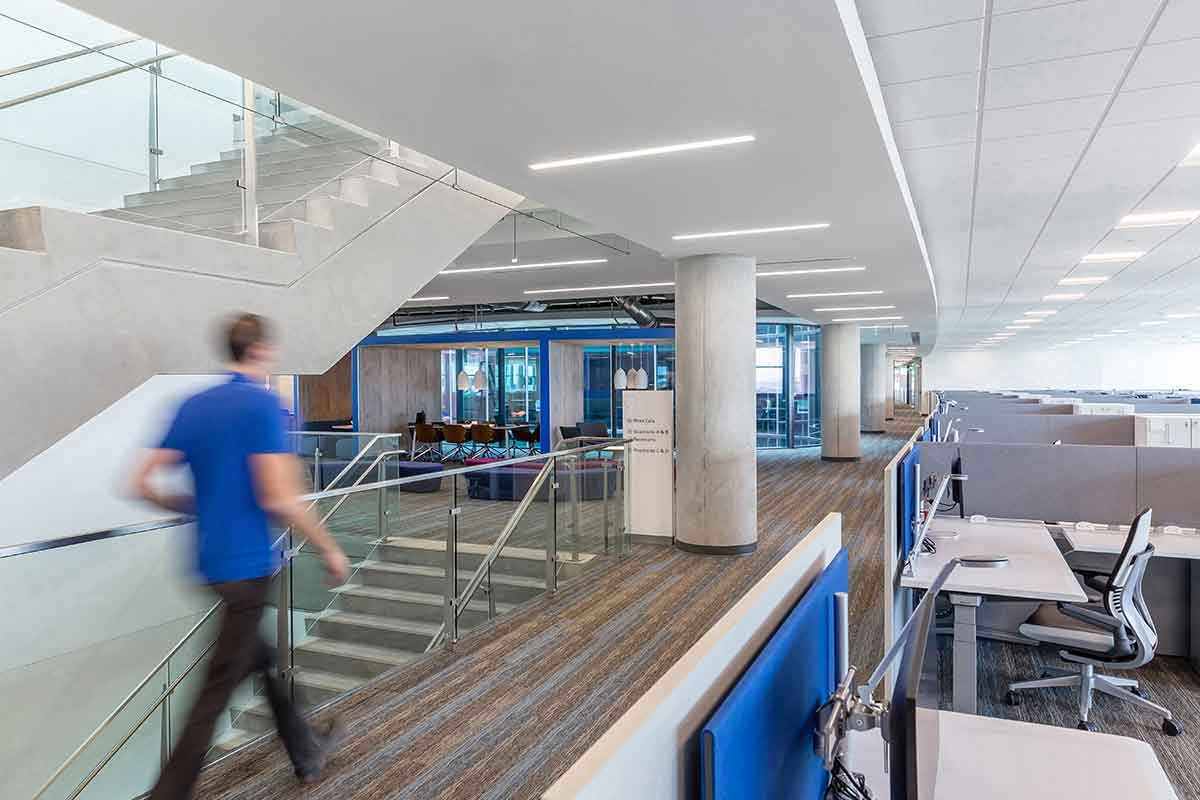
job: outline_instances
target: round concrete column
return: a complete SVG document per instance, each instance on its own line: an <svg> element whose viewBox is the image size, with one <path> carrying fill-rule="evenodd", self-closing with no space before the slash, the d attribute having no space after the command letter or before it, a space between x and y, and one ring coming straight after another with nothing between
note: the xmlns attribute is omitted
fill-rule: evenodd
<svg viewBox="0 0 1200 800"><path fill-rule="evenodd" d="M756 260L752 257L728 255L701 255L678 260L675 266L676 426L677 430L676 545L690 551L721 554L751 552L756 548L757 530L755 347L756 321Z"/></svg>
<svg viewBox="0 0 1200 800"><path fill-rule="evenodd" d="M836 324L823 326L821 330L821 387L822 459L828 461L856 461L861 457L860 427L861 396L860 347L860 332L857 324Z"/></svg>
<svg viewBox="0 0 1200 800"><path fill-rule="evenodd" d="M861 431L865 433L882 433L886 430L885 426L888 374L885 344L862 344L861 349Z"/></svg>

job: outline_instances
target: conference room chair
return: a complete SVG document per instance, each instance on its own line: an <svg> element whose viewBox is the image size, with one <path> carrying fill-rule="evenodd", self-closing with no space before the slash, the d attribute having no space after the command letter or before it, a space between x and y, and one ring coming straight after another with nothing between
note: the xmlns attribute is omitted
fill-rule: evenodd
<svg viewBox="0 0 1200 800"><path fill-rule="evenodd" d="M578 438L582 435L579 426L560 426L559 429L561 439L565 441Z"/></svg>
<svg viewBox="0 0 1200 800"><path fill-rule="evenodd" d="M1088 720L1095 690L1153 712L1163 718L1162 731L1171 737L1184 731L1168 709L1150 701L1135 679L1096 674L1096 668L1123 671L1138 669L1153 660L1158 640L1157 632L1142 594L1142 581L1155 548L1149 543L1152 509L1145 509L1133 522L1115 566L1107 580L1100 604L1043 604L1019 630L1022 635L1039 642L1063 646L1058 656L1078 670L1046 669L1040 679L1011 683L1006 699L1010 705L1020 705L1020 691L1045 688L1078 687L1079 729L1095 730L1095 725Z"/></svg>
<svg viewBox="0 0 1200 800"><path fill-rule="evenodd" d="M443 441L450 446L448 451L443 454L443 461L464 461L468 454L470 437L468 429L464 425L452 424L445 424L442 430Z"/></svg>
<svg viewBox="0 0 1200 800"><path fill-rule="evenodd" d="M513 445L514 453L532 456L538 452L540 440L540 426L520 426L513 429L510 434Z"/></svg>
<svg viewBox="0 0 1200 800"><path fill-rule="evenodd" d="M600 438L606 438L609 436L607 424L601 421L585 421L577 423L577 428L582 436Z"/></svg>
<svg viewBox="0 0 1200 800"><path fill-rule="evenodd" d="M493 457L499 457L503 455L502 449L497 442L496 429L490 425L479 423L473 423L470 428L470 440L473 447L472 456Z"/></svg>
<svg viewBox="0 0 1200 800"><path fill-rule="evenodd" d="M443 460L441 449L442 434L432 425L418 422L414 427L413 437L414 443L412 461L419 461L426 460L439 462Z"/></svg>

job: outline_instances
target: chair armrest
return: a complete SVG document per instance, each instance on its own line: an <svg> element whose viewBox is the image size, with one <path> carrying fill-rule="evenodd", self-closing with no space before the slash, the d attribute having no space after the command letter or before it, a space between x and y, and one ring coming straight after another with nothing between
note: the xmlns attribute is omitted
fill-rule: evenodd
<svg viewBox="0 0 1200 800"><path fill-rule="evenodd" d="M1107 629L1115 633L1124 631L1124 623L1109 615L1080 606L1060 603L1058 607L1063 614L1084 623Z"/></svg>

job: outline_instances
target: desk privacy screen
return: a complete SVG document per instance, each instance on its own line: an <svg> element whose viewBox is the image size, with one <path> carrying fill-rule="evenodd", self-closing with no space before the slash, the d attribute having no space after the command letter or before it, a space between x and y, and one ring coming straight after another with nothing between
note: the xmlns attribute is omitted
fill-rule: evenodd
<svg viewBox="0 0 1200 800"><path fill-rule="evenodd" d="M823 800L829 778L814 748L818 709L827 701L839 678L835 673L837 635L834 593L848 591L848 555L843 549L809 587L730 690L701 731L702 799L707 800L734 800L768 798L775 800Z"/></svg>

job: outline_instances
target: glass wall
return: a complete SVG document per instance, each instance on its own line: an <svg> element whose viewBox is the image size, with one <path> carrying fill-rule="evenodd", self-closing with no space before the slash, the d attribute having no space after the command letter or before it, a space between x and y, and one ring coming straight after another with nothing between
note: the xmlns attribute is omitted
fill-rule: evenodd
<svg viewBox="0 0 1200 800"><path fill-rule="evenodd" d="M541 417L540 390L538 370L539 348L518 346L501 348L467 348L442 351L441 376L442 420L449 422L489 421L504 424L539 424ZM460 388L459 375L465 374L465 388Z"/></svg>
<svg viewBox="0 0 1200 800"><path fill-rule="evenodd" d="M536 424L540 421L539 406L538 348L520 347L509 347L499 351L503 380L501 389L502 395L503 419L508 424Z"/></svg>
<svg viewBox="0 0 1200 800"><path fill-rule="evenodd" d="M792 420L792 447L813 447L821 445L820 374L820 329L816 326L797 325L792 327L792 360L791 364Z"/></svg>
<svg viewBox="0 0 1200 800"><path fill-rule="evenodd" d="M674 344L628 343L585 345L583 352L583 394L584 420L604 422L612 435L620 435L623 430L623 413L621 393L613 389L613 376L618 367L628 374L637 369L643 369L647 372L648 384L659 390L673 389L675 382L675 351ZM563 425L573 425L575 421L562 421Z"/></svg>
<svg viewBox="0 0 1200 800"><path fill-rule="evenodd" d="M755 356L756 409L756 447L762 448L786 447L788 443L788 404L785 392L785 365L788 335L787 326L778 324L758 324L756 333Z"/></svg>

